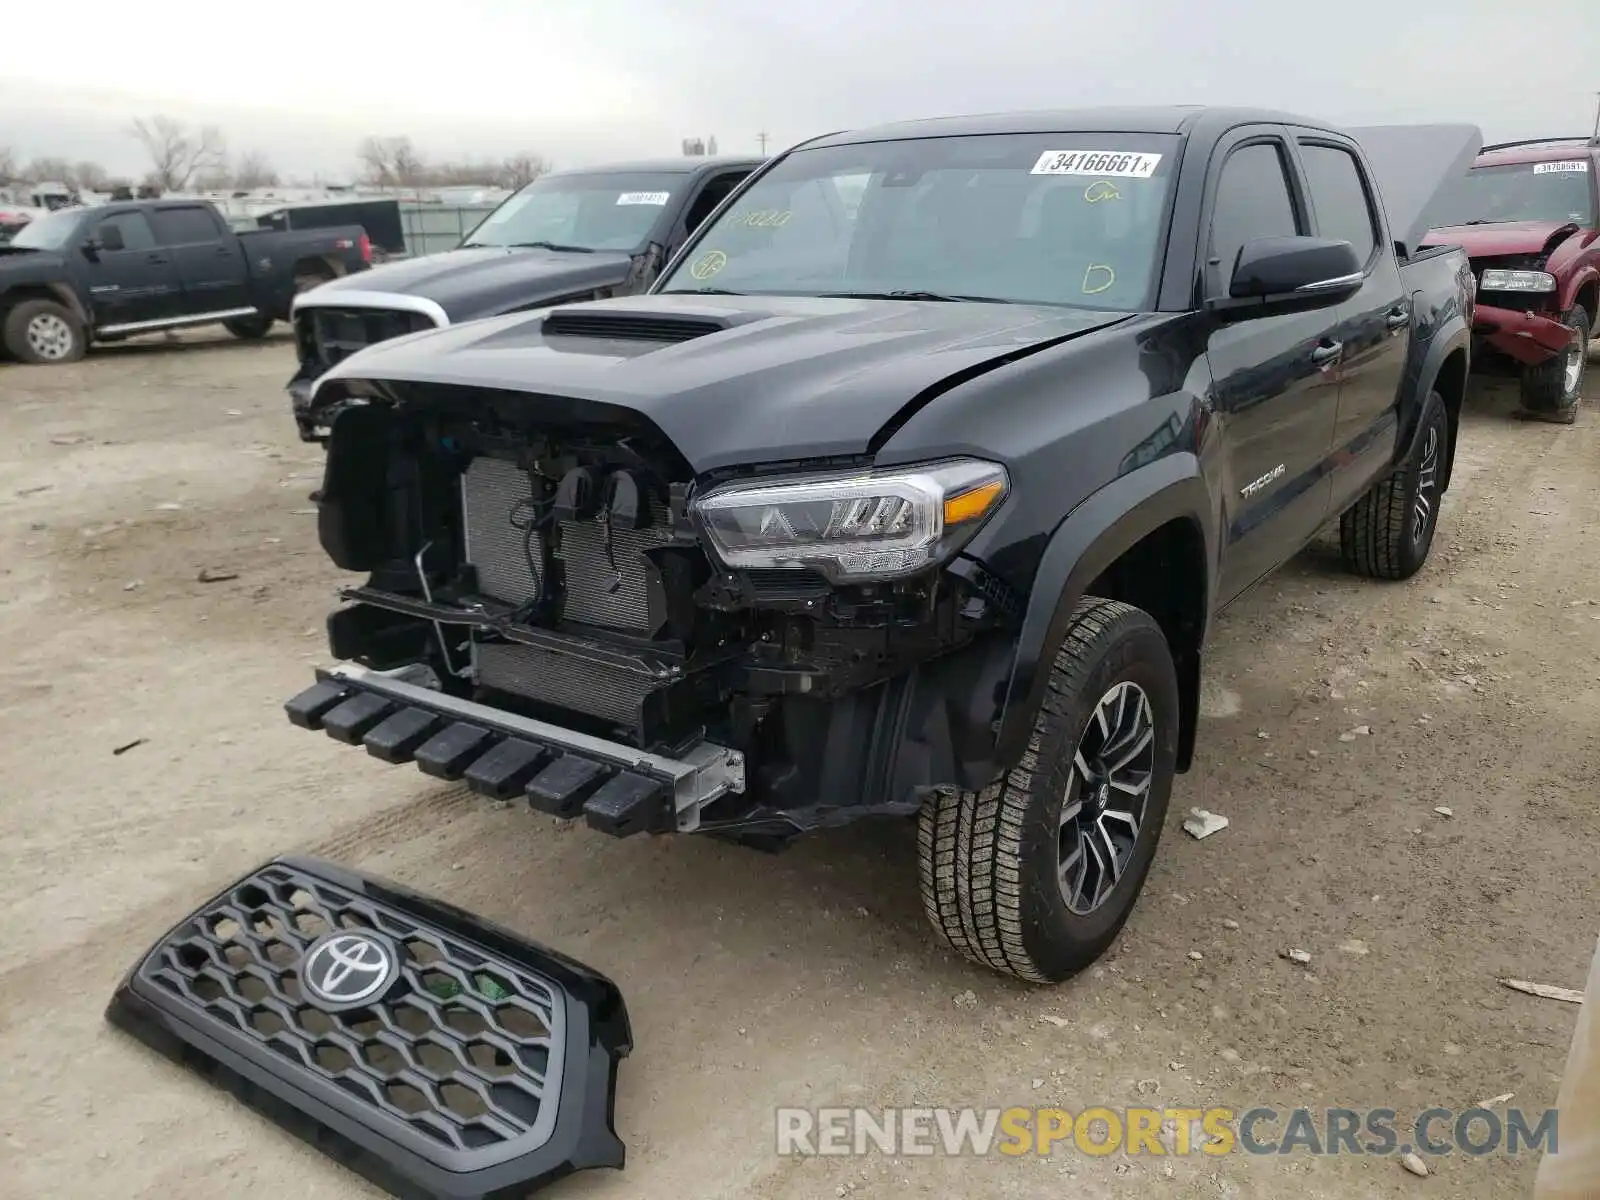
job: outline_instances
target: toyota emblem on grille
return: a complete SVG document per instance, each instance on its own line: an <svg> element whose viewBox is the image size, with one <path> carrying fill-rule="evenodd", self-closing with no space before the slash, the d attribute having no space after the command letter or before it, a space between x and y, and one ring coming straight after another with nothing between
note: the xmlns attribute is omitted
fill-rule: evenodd
<svg viewBox="0 0 1600 1200"><path fill-rule="evenodd" d="M367 933L342 931L326 935L314 942L303 958L300 975L305 991L314 999L330 1006L341 1007L363 1004L384 993L399 974L399 960L393 950L380 938Z"/></svg>

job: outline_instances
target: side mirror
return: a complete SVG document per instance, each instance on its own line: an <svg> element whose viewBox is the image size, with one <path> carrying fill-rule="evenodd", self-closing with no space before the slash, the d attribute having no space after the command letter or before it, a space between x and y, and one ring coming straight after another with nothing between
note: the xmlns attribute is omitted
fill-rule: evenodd
<svg viewBox="0 0 1600 1200"><path fill-rule="evenodd" d="M1337 304L1353 296L1363 284L1362 265L1348 241L1302 236L1256 238L1243 245L1231 275L1228 298L1213 306L1234 315L1243 317L1313 310Z"/></svg>

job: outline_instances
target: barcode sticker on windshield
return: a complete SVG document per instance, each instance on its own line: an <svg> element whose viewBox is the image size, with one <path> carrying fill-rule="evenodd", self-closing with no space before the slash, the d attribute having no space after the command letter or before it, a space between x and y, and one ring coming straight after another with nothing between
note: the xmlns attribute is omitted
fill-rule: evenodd
<svg viewBox="0 0 1600 1200"><path fill-rule="evenodd" d="M1101 177L1136 178L1144 179L1152 176L1162 158L1162 154L1116 151L1047 151L1040 156L1030 172L1036 175L1089 175Z"/></svg>
<svg viewBox="0 0 1600 1200"><path fill-rule="evenodd" d="M1580 173L1587 172L1589 168L1588 162L1584 160L1563 160L1557 161L1535 163L1533 170L1534 174L1555 173Z"/></svg>
<svg viewBox="0 0 1600 1200"><path fill-rule="evenodd" d="M666 192L630 192L620 194L616 202L617 206L634 205L663 206L667 204L670 194Z"/></svg>

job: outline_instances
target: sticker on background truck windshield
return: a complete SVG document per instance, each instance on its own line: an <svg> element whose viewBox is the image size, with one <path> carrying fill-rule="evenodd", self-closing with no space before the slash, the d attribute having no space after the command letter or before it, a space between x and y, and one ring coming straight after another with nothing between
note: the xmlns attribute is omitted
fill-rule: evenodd
<svg viewBox="0 0 1600 1200"><path fill-rule="evenodd" d="M1587 172L1589 167L1588 161L1582 160L1562 160L1556 161L1536 163L1533 169L1534 174L1555 173Z"/></svg>
<svg viewBox="0 0 1600 1200"><path fill-rule="evenodd" d="M620 194L616 202L617 206L634 205L663 206L667 204L670 193L666 192L630 192Z"/></svg>
<svg viewBox="0 0 1600 1200"><path fill-rule="evenodd" d="M1152 177L1163 156L1158 153L1086 150L1082 151L1046 151L1037 160L1030 173L1037 175L1092 175L1096 176L1145 179Z"/></svg>

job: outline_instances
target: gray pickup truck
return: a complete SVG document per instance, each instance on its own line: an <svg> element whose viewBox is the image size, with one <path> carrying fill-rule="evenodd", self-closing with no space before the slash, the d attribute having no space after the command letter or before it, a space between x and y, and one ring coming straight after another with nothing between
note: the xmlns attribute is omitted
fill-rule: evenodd
<svg viewBox="0 0 1600 1200"><path fill-rule="evenodd" d="M297 300L294 321L300 363L289 387L301 439L315 442L324 439L330 414L311 405L312 386L323 373L365 346L404 334L553 304L640 293L652 285L663 265L725 197L761 163L759 159L704 157L620 164L548 174L527 185L498 206L452 251L380 266L364 276L323 286Z"/></svg>

